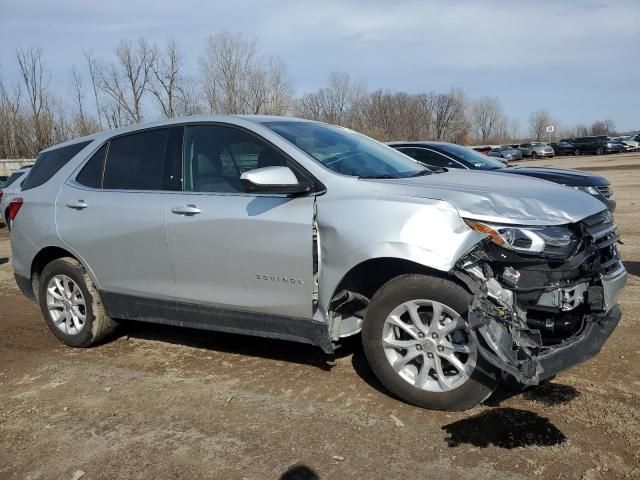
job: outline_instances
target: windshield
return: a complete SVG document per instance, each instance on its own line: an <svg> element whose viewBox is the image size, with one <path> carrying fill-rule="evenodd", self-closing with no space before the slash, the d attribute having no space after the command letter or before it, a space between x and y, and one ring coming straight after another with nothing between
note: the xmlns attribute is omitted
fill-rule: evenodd
<svg viewBox="0 0 640 480"><path fill-rule="evenodd" d="M472 169L485 170L492 170L506 167L501 161L485 155L484 155L473 150L459 145L451 144L439 144L438 148L465 163L465 165Z"/></svg>
<svg viewBox="0 0 640 480"><path fill-rule="evenodd" d="M431 173L417 162L405 155L393 149L348 129L315 122L277 121L264 123L264 125L302 150L326 167L340 174L365 178L403 178Z"/></svg>

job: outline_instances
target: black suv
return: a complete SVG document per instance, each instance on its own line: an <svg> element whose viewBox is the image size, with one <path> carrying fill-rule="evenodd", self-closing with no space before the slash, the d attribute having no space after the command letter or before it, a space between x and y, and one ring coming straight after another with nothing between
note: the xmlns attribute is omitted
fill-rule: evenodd
<svg viewBox="0 0 640 480"><path fill-rule="evenodd" d="M619 153L624 151L624 147L621 143L613 141L606 136L590 136L586 137L579 137L570 142L574 144L574 154L579 155L585 153L600 155L607 153Z"/></svg>
<svg viewBox="0 0 640 480"><path fill-rule="evenodd" d="M548 144L554 149L555 155L559 156L570 155L575 152L575 145L570 142L565 140L560 140L562 141L555 142Z"/></svg>
<svg viewBox="0 0 640 480"><path fill-rule="evenodd" d="M442 142L415 141L417 142L389 142L388 145L402 152L428 167L437 168L453 168L501 172L534 177L561 184L586 192L603 202L612 213L615 209L616 204L609 181L604 177L577 170L541 167L522 167L506 166L497 159L483 155L469 148L454 144Z"/></svg>

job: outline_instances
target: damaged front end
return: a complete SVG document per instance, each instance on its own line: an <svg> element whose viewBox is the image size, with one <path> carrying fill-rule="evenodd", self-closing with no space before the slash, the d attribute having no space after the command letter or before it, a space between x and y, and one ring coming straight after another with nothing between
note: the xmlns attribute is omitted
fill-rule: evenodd
<svg viewBox="0 0 640 480"><path fill-rule="evenodd" d="M474 295L469 311L469 322L478 339L479 352L488 362L525 385L534 385L564 369L595 356L617 325L621 315L616 303L626 283L626 273L615 244L620 242L611 214L606 210L573 224L556 227L525 227L489 224L466 220L471 228L487 235L487 239L458 261L452 272L470 288Z"/></svg>

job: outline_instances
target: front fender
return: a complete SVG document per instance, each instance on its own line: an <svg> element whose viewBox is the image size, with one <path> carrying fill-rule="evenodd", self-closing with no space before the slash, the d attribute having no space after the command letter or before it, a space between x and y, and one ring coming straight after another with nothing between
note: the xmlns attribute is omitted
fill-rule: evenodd
<svg viewBox="0 0 640 480"><path fill-rule="evenodd" d="M386 196L373 199L333 199L326 197L318 197L317 221L319 233L320 262L319 275L319 307L324 315L328 315L329 303L340 282L351 269L365 261L377 258L399 258L447 273L464 254L485 237L467 227L457 211L451 204L439 200L416 198L411 199Z"/></svg>

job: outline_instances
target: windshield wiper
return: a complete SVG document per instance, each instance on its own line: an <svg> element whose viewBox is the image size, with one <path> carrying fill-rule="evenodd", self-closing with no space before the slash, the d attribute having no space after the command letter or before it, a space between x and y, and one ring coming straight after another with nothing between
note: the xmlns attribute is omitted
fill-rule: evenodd
<svg viewBox="0 0 640 480"><path fill-rule="evenodd" d="M407 178L410 178L428 175L429 174L433 173L435 172L429 169L425 169L414 173L408 176L410 177ZM444 171L446 170L442 170L440 171Z"/></svg>
<svg viewBox="0 0 640 480"><path fill-rule="evenodd" d="M389 174L381 174L379 175L370 175L360 176L357 178L364 179L397 179L398 177L393 176Z"/></svg>

